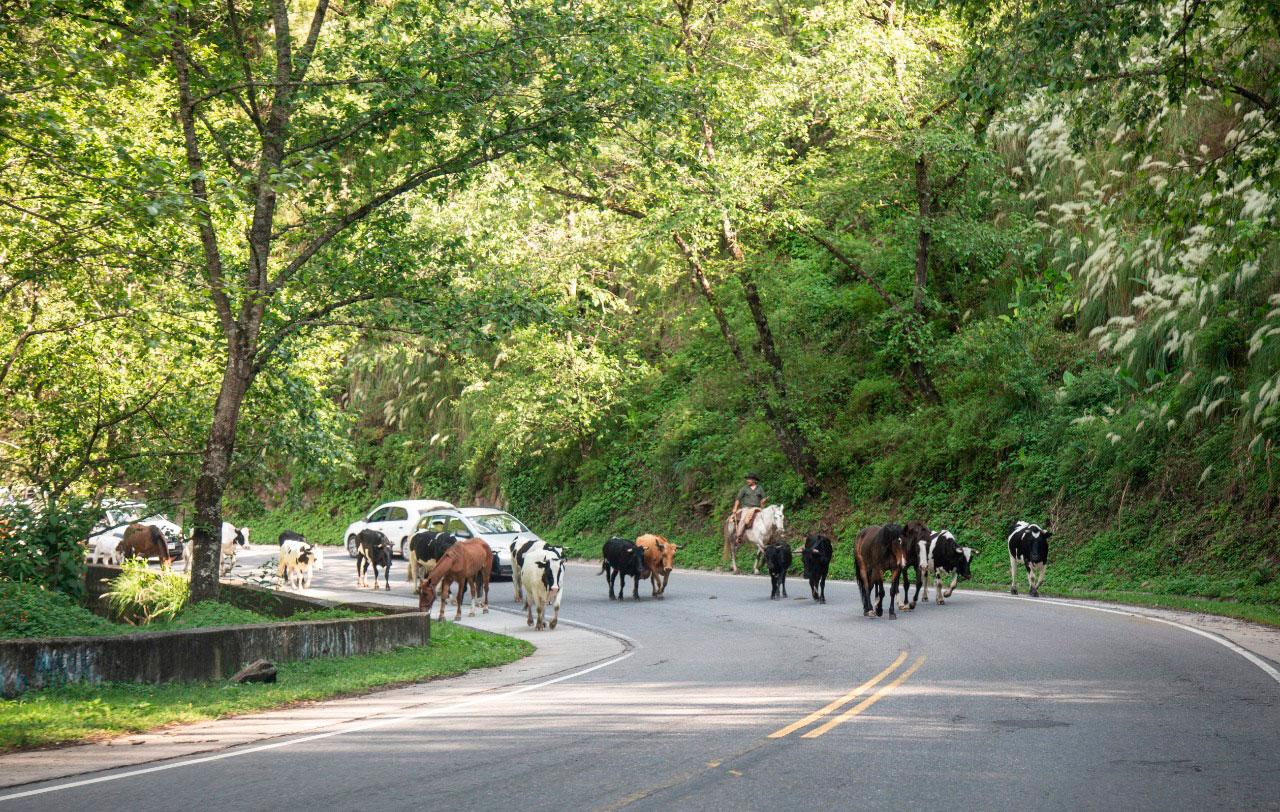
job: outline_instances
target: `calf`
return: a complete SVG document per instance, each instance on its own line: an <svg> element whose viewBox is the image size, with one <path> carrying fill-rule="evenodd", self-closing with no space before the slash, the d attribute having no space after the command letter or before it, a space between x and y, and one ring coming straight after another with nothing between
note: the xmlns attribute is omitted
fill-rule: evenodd
<svg viewBox="0 0 1280 812"><path fill-rule="evenodd" d="M674 556L679 548L664 537L652 534L639 535L635 543L643 549L645 565L650 572L652 591L653 597L662 597L674 566Z"/></svg>
<svg viewBox="0 0 1280 812"><path fill-rule="evenodd" d="M220 574L225 577L230 574L234 567L238 549L248 546L249 527L237 528L233 524L223 521L221 529L221 557Z"/></svg>
<svg viewBox="0 0 1280 812"><path fill-rule="evenodd" d="M613 537L604 544L602 552L603 563L601 572L606 575L609 585L609 596L611 600L615 599L613 584L615 576L619 576L619 589L616 599L621 600L625 597L625 578L629 576L633 577L633 598L638 599L638 585L641 578L648 577L649 573L644 564L643 549L633 542L621 538Z"/></svg>
<svg viewBox="0 0 1280 812"><path fill-rule="evenodd" d="M294 539L289 539L280 544L277 575L282 579L286 579L293 589L309 589L311 584L313 567L315 563L315 547L302 540Z"/></svg>
<svg viewBox="0 0 1280 812"><path fill-rule="evenodd" d="M557 624L562 592L562 585L565 566L563 554L555 547L543 547L526 552L521 575L523 582L528 624L539 631L546 627L545 610L548 605L552 606L553 614L549 624L550 629L554 630ZM534 617L536 608L536 627Z"/></svg>
<svg viewBox="0 0 1280 812"><path fill-rule="evenodd" d="M153 556L159 559L163 568L171 567L171 560L166 539L158 527L135 523L128 526L117 549L117 553L120 561L132 557L140 557L145 561Z"/></svg>
<svg viewBox="0 0 1280 812"><path fill-rule="evenodd" d="M1048 542L1053 533L1037 525L1023 521L1017 521L1010 528L1007 536L1011 575L1011 594L1018 594L1016 583L1016 571L1018 562L1022 562L1026 568L1030 596L1038 597L1038 588L1043 582L1048 556Z"/></svg>
<svg viewBox="0 0 1280 812"><path fill-rule="evenodd" d="M368 587L367 576L370 565L373 569L373 589L377 589L378 572L380 567L384 570L385 589L389 591L389 574L392 558L392 544L382 532L366 528L357 535L357 588Z"/></svg>
<svg viewBox="0 0 1280 812"><path fill-rule="evenodd" d="M833 555L833 545L831 539L823 535L807 535L802 553L804 577L808 580L814 600L825 604L825 585Z"/></svg>
<svg viewBox="0 0 1280 812"><path fill-rule="evenodd" d="M945 604L944 597L951 597L958 580L962 578L967 580L971 577L970 562L978 552L972 548L959 546L953 534L947 530L941 530L918 542L918 571L923 574L924 588L924 601L928 602L929 578L934 576L936 588L935 598L938 605ZM942 584L945 575L951 575L951 580L944 594Z"/></svg>
<svg viewBox="0 0 1280 812"><path fill-rule="evenodd" d="M123 539L107 533L93 540L90 550L89 562L94 565L99 563L116 565L120 563L119 547Z"/></svg>
<svg viewBox="0 0 1280 812"><path fill-rule="evenodd" d="M779 541L766 545L764 552L764 557L771 580L771 600L787 597L785 582L786 576L792 562L792 551L788 545Z"/></svg>

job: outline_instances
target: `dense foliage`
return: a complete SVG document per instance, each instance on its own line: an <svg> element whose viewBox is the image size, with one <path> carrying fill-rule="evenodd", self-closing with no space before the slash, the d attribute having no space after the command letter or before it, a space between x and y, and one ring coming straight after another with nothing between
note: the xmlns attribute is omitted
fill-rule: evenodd
<svg viewBox="0 0 1280 812"><path fill-rule="evenodd" d="M1280 20L1268 5L1235 0L1109 4L822 0L764 5L721 0L643 3L385 4L325 19L308 82L299 82L288 144L301 151L270 178L250 95L217 91L269 73L282 13L298 28L317 6L275 3L195 9L174 29L145 4L110 24L60 2L4 16L0 162L15 169L0 182L7 263L0 271L0 448L14 484L88 495L123 487L189 509L198 471L209 472L208 426L227 384L225 334L195 226L206 216L171 122L144 139L138 121L165 122L180 76L135 29L186 37L210 98L193 126L206 153L213 228L237 272L235 302L267 301L227 482L233 508L263 535L289 526L326 541L380 498L423 495L498 503L585 552L606 533L657 530L695 542L689 553L712 564L715 528L745 470L757 469L798 530L824 528L846 543L862 522L916 515L993 551L979 559L980 578L1001 578L1000 533L1015 516L1053 523L1063 550L1054 565L1060 585L1276 600L1276 442L1280 437L1280 195L1277 69ZM448 171L308 254L308 245L353 204L444 160ZM247 230L266 187L285 199L263 276ZM254 287L290 267L289 286ZM57 41L57 58L29 58Z"/></svg>

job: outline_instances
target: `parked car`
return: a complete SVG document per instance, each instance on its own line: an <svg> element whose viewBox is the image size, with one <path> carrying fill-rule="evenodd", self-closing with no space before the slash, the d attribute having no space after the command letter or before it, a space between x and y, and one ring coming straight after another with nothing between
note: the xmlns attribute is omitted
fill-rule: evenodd
<svg viewBox="0 0 1280 812"><path fill-rule="evenodd" d="M381 504L375 508L364 518L349 525L343 536L348 554L352 558L356 557L356 536L366 528L380 531L391 541L394 551L403 558L407 556L407 545L423 517L434 511L450 509L457 510L451 503L437 500L401 500Z"/></svg>
<svg viewBox="0 0 1280 812"><path fill-rule="evenodd" d="M459 540L478 537L486 541L494 551L494 561L491 579L508 580L512 577L511 542L517 538L528 541L542 540L511 514L496 508L477 507L457 508L452 506L433 511L423 516L419 522L418 529L442 530L454 534Z"/></svg>

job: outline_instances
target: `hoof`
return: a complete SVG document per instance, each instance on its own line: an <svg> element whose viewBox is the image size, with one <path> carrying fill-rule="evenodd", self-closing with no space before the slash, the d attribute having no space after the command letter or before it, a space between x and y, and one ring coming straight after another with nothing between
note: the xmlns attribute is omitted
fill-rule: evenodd
<svg viewBox="0 0 1280 812"><path fill-rule="evenodd" d="M940 598L940 599L937 600L937 605L941 606L945 604L944 600Z"/></svg>
<svg viewBox="0 0 1280 812"><path fill-rule="evenodd" d="M821 604L825 604L826 602L825 598L820 598L818 602Z"/></svg>
<svg viewBox="0 0 1280 812"><path fill-rule="evenodd" d="M534 621L530 620L527 620L527 624L528 626L532 626L534 625Z"/></svg>
<svg viewBox="0 0 1280 812"><path fill-rule="evenodd" d="M1031 588L1030 593L1029 593L1031 597L1038 597L1038 590L1033 588L1032 590Z"/></svg>
<svg viewBox="0 0 1280 812"><path fill-rule="evenodd" d="M554 630L556 627L558 621L554 619L549 623L550 629Z"/></svg>
<svg viewBox="0 0 1280 812"><path fill-rule="evenodd" d="M1018 594L1018 591L1016 587L1010 589L1011 594L1016 595Z"/></svg>
<svg viewBox="0 0 1280 812"><path fill-rule="evenodd" d="M875 618L876 616L875 612L870 610L864 612L864 616L868 618Z"/></svg>

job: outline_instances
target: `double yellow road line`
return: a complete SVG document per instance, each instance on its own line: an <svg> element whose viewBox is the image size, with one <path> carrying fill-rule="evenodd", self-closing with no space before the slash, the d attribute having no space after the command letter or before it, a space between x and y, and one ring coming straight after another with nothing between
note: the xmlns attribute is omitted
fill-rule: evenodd
<svg viewBox="0 0 1280 812"><path fill-rule="evenodd" d="M885 669L853 690L800 720L769 734L770 739L783 738L820 720L878 686L908 659L908 652L902 651L896 659ZM906 680L922 665L926 658L922 655L890 682L881 686L863 700L834 718L803 734L801 738L811 739L821 736L837 726L856 716L889 694Z"/></svg>

